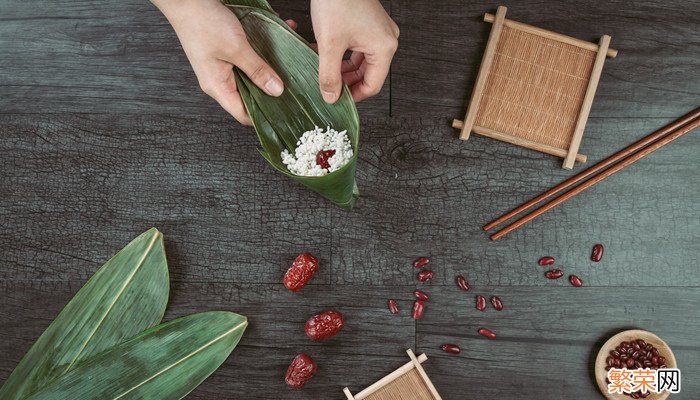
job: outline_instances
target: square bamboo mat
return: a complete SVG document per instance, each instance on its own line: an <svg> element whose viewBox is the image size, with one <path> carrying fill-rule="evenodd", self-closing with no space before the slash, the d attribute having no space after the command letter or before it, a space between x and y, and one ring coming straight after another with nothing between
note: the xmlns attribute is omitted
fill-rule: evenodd
<svg viewBox="0 0 700 400"><path fill-rule="evenodd" d="M572 169L574 161L585 162L587 157L577 153L606 55L615 56L617 51L608 48L610 37L605 35L598 45L505 19L506 7L499 7L496 16L487 13L484 20L494 23L467 112L463 121L454 120L453 126L462 130L459 138L466 140L472 132L565 158L563 168Z"/></svg>
<svg viewBox="0 0 700 400"><path fill-rule="evenodd" d="M347 387L343 390L348 400L441 400L440 396L421 365L428 357L424 354L417 357L410 348L407 352L411 360L385 377L355 395L353 395Z"/></svg>

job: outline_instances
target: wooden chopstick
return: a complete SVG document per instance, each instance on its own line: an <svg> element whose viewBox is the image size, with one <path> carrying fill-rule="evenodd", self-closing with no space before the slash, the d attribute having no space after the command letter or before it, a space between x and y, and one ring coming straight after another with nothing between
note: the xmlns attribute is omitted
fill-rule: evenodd
<svg viewBox="0 0 700 400"><path fill-rule="evenodd" d="M581 181L637 151L660 138L670 133L696 118L700 117L700 106L693 111L627 147L617 152L606 159L596 164L574 176L564 181L543 193L496 219L487 224L482 228L485 230L489 230L544 200Z"/></svg>
<svg viewBox="0 0 700 400"><path fill-rule="evenodd" d="M541 201L546 199L580 181L611 165L613 165L608 169L560 196L536 210L522 217L491 236L491 240L497 240L507 234L569 199L591 187L672 141L700 126L700 107L670 124L622 150L579 174L565 181L546 192L525 203L501 217L486 225L483 229L487 230L524 211Z"/></svg>

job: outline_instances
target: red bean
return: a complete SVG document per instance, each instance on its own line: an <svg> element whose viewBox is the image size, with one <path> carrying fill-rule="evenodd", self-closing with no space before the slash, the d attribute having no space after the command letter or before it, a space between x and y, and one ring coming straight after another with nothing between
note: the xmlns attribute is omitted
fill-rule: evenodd
<svg viewBox="0 0 700 400"><path fill-rule="evenodd" d="M416 320L418 320L422 318L424 311L424 302L417 299L414 303L412 317Z"/></svg>
<svg viewBox="0 0 700 400"><path fill-rule="evenodd" d="M388 302L388 307L391 313L393 314L397 314L399 313L399 309L396 300L392 299L389 299Z"/></svg>
<svg viewBox="0 0 700 400"><path fill-rule="evenodd" d="M557 279L561 278L564 274L562 270L558 269L553 269L545 272L545 277L549 279Z"/></svg>
<svg viewBox="0 0 700 400"><path fill-rule="evenodd" d="M459 287L463 290L465 291L469 291L470 289L469 283L467 281L462 275L458 275L456 278L456 282Z"/></svg>
<svg viewBox="0 0 700 400"><path fill-rule="evenodd" d="M492 331L488 329L484 328L480 328L478 331L478 333L487 338L491 340L495 340L496 338L496 334Z"/></svg>
<svg viewBox="0 0 700 400"><path fill-rule="evenodd" d="M601 244L595 244L592 250L591 259L591 260L595 262L599 262L602 259L604 251L604 246Z"/></svg>
<svg viewBox="0 0 700 400"><path fill-rule="evenodd" d="M417 275L417 279L422 282L425 282L432 279L433 277L433 271L429 270L421 270Z"/></svg>
<svg viewBox="0 0 700 400"><path fill-rule="evenodd" d="M583 282L578 276L574 275L570 275L569 278L569 282L575 287L581 287L583 284Z"/></svg>
<svg viewBox="0 0 700 400"><path fill-rule="evenodd" d="M501 311L503 308L503 304L501 299L497 296L492 296L490 299L490 301L492 305L497 311Z"/></svg>
<svg viewBox="0 0 700 400"><path fill-rule="evenodd" d="M477 295L476 298L476 308L481 311L484 311L486 308L486 301L485 297L481 295Z"/></svg>
<svg viewBox="0 0 700 400"><path fill-rule="evenodd" d="M538 260L538 264L541 266L546 266L553 265L555 261L554 257L548 256L544 256Z"/></svg>
<svg viewBox="0 0 700 400"><path fill-rule="evenodd" d="M426 257L421 257L417 259L416 259L413 264L415 268L419 268L418 269L422 268L430 262L430 258Z"/></svg>
<svg viewBox="0 0 700 400"><path fill-rule="evenodd" d="M428 301L429 299L429 295L424 292L420 290L416 290L413 292L415 297L419 300L424 301Z"/></svg>
<svg viewBox="0 0 700 400"><path fill-rule="evenodd" d="M441 347L442 351L452 354L458 354L462 351L458 345L454 344L446 343L448 344L443 344Z"/></svg>

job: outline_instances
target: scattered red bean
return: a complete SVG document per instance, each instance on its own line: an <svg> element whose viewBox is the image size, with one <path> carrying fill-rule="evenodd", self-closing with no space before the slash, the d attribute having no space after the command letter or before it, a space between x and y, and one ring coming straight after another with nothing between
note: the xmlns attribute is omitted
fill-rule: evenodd
<svg viewBox="0 0 700 400"><path fill-rule="evenodd" d="M569 277L569 281L571 284L572 285L576 287L581 287L583 284L583 282L578 276L574 275L570 275Z"/></svg>
<svg viewBox="0 0 700 400"><path fill-rule="evenodd" d="M604 251L604 246L601 244L595 244L593 248L591 256L591 260L595 262L598 262L602 259Z"/></svg>
<svg viewBox="0 0 700 400"><path fill-rule="evenodd" d="M309 356L307 354L301 353L294 358L288 368L285 377L286 384L293 388L298 390L303 388L306 383L314 376L317 366L314 360Z"/></svg>
<svg viewBox="0 0 700 400"><path fill-rule="evenodd" d="M553 265L555 261L554 257L548 256L544 256L546 257L543 257L538 260L538 264L541 266L546 266Z"/></svg>
<svg viewBox="0 0 700 400"><path fill-rule="evenodd" d="M416 259L413 264L415 268L419 268L418 269L422 268L430 262L430 258L426 257L421 257L417 259Z"/></svg>
<svg viewBox="0 0 700 400"><path fill-rule="evenodd" d="M422 318L424 310L424 302L420 300L416 300L414 303L412 317L416 320L418 320Z"/></svg>
<svg viewBox="0 0 700 400"><path fill-rule="evenodd" d="M317 153L316 158L316 164L320 166L323 169L329 169L330 165L328 160L335 155L336 151L337 150L322 150Z"/></svg>
<svg viewBox="0 0 700 400"><path fill-rule="evenodd" d="M388 302L388 307L391 313L393 314L397 314L399 313L399 309L396 300L392 299L389 299Z"/></svg>
<svg viewBox="0 0 700 400"><path fill-rule="evenodd" d="M425 282L432 279L433 277L433 271L429 270L421 270L417 275L417 279L422 282Z"/></svg>
<svg viewBox="0 0 700 400"><path fill-rule="evenodd" d="M501 299L497 296L492 296L490 299L492 305L497 311L501 311L503 308L503 304Z"/></svg>
<svg viewBox="0 0 700 400"><path fill-rule="evenodd" d="M443 351L450 354L458 354L462 351L458 345L454 344L446 343L448 344L443 344L441 347L442 351Z"/></svg>
<svg viewBox="0 0 700 400"><path fill-rule="evenodd" d="M283 280L285 287L294 292L301 290L312 277L318 269L318 259L309 253L304 253L298 256L297 256L292 265L285 274Z"/></svg>
<svg viewBox="0 0 700 400"><path fill-rule="evenodd" d="M545 277L549 279L557 279L561 278L564 274L564 272L562 270L558 269L553 269L545 272Z"/></svg>
<svg viewBox="0 0 700 400"><path fill-rule="evenodd" d="M470 289L469 283L467 281L462 275L458 275L456 278L456 282L459 287L463 290L465 291L469 291Z"/></svg>
<svg viewBox="0 0 700 400"><path fill-rule="evenodd" d="M477 295L476 298L476 308L481 311L484 311L486 308L486 301L485 297L481 295Z"/></svg>
<svg viewBox="0 0 700 400"><path fill-rule="evenodd" d="M428 301L429 299L429 295L424 292L420 290L416 290L413 292L415 297L419 300L424 301Z"/></svg>
<svg viewBox="0 0 700 400"><path fill-rule="evenodd" d="M344 327L344 320L342 315L340 312L329 310L311 317L305 324L305 332L310 339L314 341L321 341L326 340L336 335Z"/></svg>
<svg viewBox="0 0 700 400"><path fill-rule="evenodd" d="M491 340L495 340L496 338L496 334L492 331L486 328L480 328L478 331L478 333L487 338Z"/></svg>

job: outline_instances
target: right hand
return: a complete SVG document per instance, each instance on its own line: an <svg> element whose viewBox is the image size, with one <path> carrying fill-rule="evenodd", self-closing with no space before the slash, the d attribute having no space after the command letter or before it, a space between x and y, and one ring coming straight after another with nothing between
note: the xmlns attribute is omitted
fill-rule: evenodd
<svg viewBox="0 0 700 400"><path fill-rule="evenodd" d="M151 0L167 18L175 30L190 63L204 92L213 98L228 112L242 124L253 125L237 89L233 68L235 66L242 70L259 88L269 95L277 97L283 93L284 85L277 73L261 58L250 45L242 26L237 17L218 0ZM292 26L294 21L287 21Z"/></svg>

